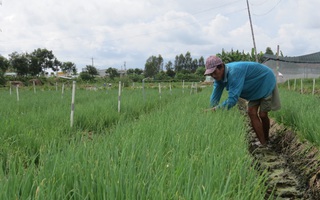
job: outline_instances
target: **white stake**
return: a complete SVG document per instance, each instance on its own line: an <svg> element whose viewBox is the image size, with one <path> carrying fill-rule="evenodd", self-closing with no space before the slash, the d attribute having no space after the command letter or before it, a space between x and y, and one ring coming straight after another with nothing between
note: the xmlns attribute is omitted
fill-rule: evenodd
<svg viewBox="0 0 320 200"><path fill-rule="evenodd" d="M315 91L315 78L313 78L313 88L312 95L314 95Z"/></svg>
<svg viewBox="0 0 320 200"><path fill-rule="evenodd" d="M172 96L172 87L170 82L170 93Z"/></svg>
<svg viewBox="0 0 320 200"><path fill-rule="evenodd" d="M184 86L185 84L183 79L183 84L182 86L183 90L183 94L184 92Z"/></svg>
<svg viewBox="0 0 320 200"><path fill-rule="evenodd" d="M64 84L63 82L62 89L62 99L64 95Z"/></svg>
<svg viewBox="0 0 320 200"><path fill-rule="evenodd" d="M303 82L301 77L301 94L303 94Z"/></svg>
<svg viewBox="0 0 320 200"><path fill-rule="evenodd" d="M191 95L194 87L194 83L192 83L191 86L190 95Z"/></svg>
<svg viewBox="0 0 320 200"><path fill-rule="evenodd" d="M197 87L198 87L196 82L195 85L195 91L197 94Z"/></svg>
<svg viewBox="0 0 320 200"><path fill-rule="evenodd" d="M145 92L145 79L143 79L142 82L143 98L145 104L146 99L145 95L146 97Z"/></svg>
<svg viewBox="0 0 320 200"><path fill-rule="evenodd" d="M121 98L121 81L119 81L119 86L118 99L118 112L120 112Z"/></svg>
<svg viewBox="0 0 320 200"><path fill-rule="evenodd" d="M159 85L159 90L160 100L161 98L161 84L159 82L158 87Z"/></svg>
<svg viewBox="0 0 320 200"><path fill-rule="evenodd" d="M75 97L76 81L73 81L72 94L71 110L70 123L70 127L73 127L74 119L74 107Z"/></svg>
<svg viewBox="0 0 320 200"><path fill-rule="evenodd" d="M19 101L19 88L18 90L19 86L18 84L16 87L17 101Z"/></svg>
<svg viewBox="0 0 320 200"><path fill-rule="evenodd" d="M35 81L33 81L34 93L36 93Z"/></svg>
<svg viewBox="0 0 320 200"><path fill-rule="evenodd" d="M12 84L10 80L10 91L9 89L10 95L12 95Z"/></svg>

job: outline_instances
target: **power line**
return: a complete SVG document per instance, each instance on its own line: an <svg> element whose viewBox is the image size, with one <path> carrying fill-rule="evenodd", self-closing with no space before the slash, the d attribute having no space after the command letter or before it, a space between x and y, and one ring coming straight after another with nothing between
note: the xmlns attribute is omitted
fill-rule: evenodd
<svg viewBox="0 0 320 200"><path fill-rule="evenodd" d="M253 12L253 15L258 16L263 16L268 14L272 11L279 5L282 0L278 0L278 1L275 6L273 6L270 10L265 13L261 14L254 14Z"/></svg>
<svg viewBox="0 0 320 200"><path fill-rule="evenodd" d="M263 0L262 2L254 3L250 2L250 5L256 6L260 6L270 1L268 0Z"/></svg>

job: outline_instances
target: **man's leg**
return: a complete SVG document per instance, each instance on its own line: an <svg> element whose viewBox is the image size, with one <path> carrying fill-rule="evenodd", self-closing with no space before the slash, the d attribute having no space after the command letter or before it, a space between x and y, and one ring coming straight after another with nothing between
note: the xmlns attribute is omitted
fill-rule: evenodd
<svg viewBox="0 0 320 200"><path fill-rule="evenodd" d="M263 128L264 136L264 137L267 143L269 140L269 134L270 124L270 120L268 116L268 112L260 111L259 114L259 116L261 120Z"/></svg>
<svg viewBox="0 0 320 200"><path fill-rule="evenodd" d="M263 124L258 114L259 105L254 105L256 106L252 106L248 107L248 114L251 121L251 124L259 140L262 145L265 145L267 141L266 140L264 132Z"/></svg>

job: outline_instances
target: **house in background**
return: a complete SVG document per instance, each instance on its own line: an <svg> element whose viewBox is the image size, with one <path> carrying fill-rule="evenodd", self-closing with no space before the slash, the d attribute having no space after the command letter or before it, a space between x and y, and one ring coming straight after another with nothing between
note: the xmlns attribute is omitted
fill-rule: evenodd
<svg viewBox="0 0 320 200"><path fill-rule="evenodd" d="M8 76L15 77L17 76L17 73L15 72L6 72L5 71L4 76Z"/></svg>
<svg viewBox="0 0 320 200"><path fill-rule="evenodd" d="M101 77L109 76L108 72L107 74L106 71L108 69L97 69L98 73L98 76ZM127 70L117 70L117 71L120 75L120 77L126 75Z"/></svg>

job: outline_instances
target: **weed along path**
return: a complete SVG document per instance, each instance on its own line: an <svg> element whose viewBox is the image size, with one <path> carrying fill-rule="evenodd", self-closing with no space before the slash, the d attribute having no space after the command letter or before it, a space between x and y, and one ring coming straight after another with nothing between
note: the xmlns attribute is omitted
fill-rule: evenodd
<svg viewBox="0 0 320 200"><path fill-rule="evenodd" d="M286 199L290 200L303 199L320 199L320 155L319 150L306 142L301 142L293 132L278 124L275 121L271 120L270 136L271 144L267 147L260 146L254 132L250 131L248 135L250 143L249 144L249 150L257 164L257 170L267 173L268 178L267 183L269 188L265 196L265 199Z"/></svg>

